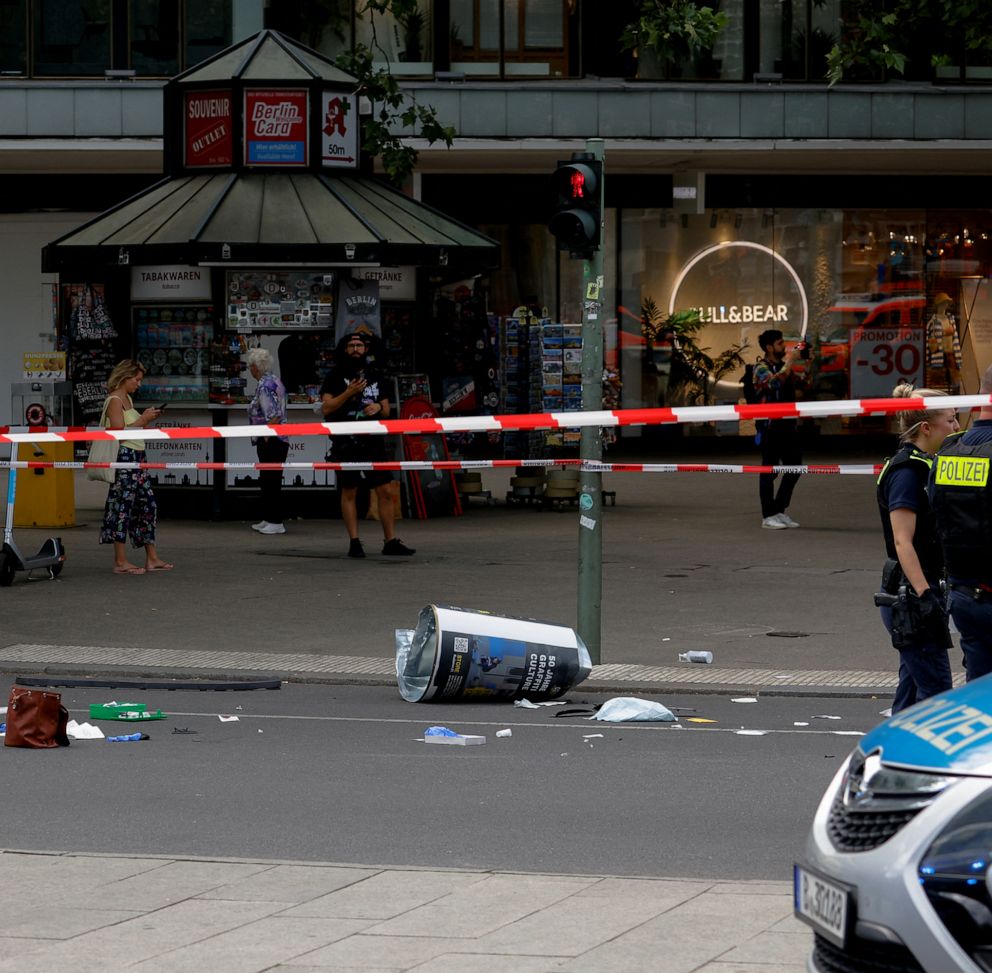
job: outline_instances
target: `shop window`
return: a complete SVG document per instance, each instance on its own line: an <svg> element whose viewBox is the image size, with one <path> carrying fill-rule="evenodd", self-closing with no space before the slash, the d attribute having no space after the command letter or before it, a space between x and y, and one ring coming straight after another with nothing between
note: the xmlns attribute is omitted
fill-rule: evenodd
<svg viewBox="0 0 992 973"><path fill-rule="evenodd" d="M186 0L184 20L185 35L184 46L184 67L191 67L221 51L232 44L232 21L231 0Z"/></svg>
<svg viewBox="0 0 992 973"><path fill-rule="evenodd" d="M111 49L112 41L110 0L34 0L34 73L39 76L66 75L101 75L111 67Z"/></svg>
<svg viewBox="0 0 992 973"><path fill-rule="evenodd" d="M286 2L266 4L264 11L264 26L268 29L276 30L308 46L331 59L343 52L351 50L354 45L353 0L323 0L319 3L290 3ZM372 37L367 33L363 33L361 41L371 46Z"/></svg>
<svg viewBox="0 0 992 973"><path fill-rule="evenodd" d="M433 7L430 0L419 0L416 7L404 15L397 16L390 12L383 14L368 13L357 19L355 32L356 42L369 47L378 66L387 66L392 74L400 76L422 76L433 74L432 26L433 22Z"/></svg>
<svg viewBox="0 0 992 973"><path fill-rule="evenodd" d="M449 33L451 69L469 75L500 77L505 76L557 77L569 74L569 32L572 5L566 0L451 0Z"/></svg>
<svg viewBox="0 0 992 973"><path fill-rule="evenodd" d="M16 75L25 74L27 67L27 0L0 0L0 73L8 75Z"/></svg>
<svg viewBox="0 0 992 973"><path fill-rule="evenodd" d="M178 0L131 0L129 13L131 64L138 74L171 76L179 72L179 52L180 16Z"/></svg>

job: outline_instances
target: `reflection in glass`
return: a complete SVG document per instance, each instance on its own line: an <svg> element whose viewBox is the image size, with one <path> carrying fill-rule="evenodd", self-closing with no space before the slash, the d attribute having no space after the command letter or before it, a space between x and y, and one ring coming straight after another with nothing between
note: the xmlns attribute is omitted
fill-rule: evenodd
<svg viewBox="0 0 992 973"><path fill-rule="evenodd" d="M131 66L140 74L170 76L179 72L179 0L131 0L129 13L130 17Z"/></svg>
<svg viewBox="0 0 992 973"><path fill-rule="evenodd" d="M111 66L111 29L110 0L36 0L34 7L34 74L39 75L99 75Z"/></svg>
<svg viewBox="0 0 992 973"><path fill-rule="evenodd" d="M210 57L232 44L232 23L231 0L186 0L185 23L185 66L190 67Z"/></svg>
<svg viewBox="0 0 992 973"><path fill-rule="evenodd" d="M0 71L22 73L26 72L27 42L27 0L8 0L0 4Z"/></svg>

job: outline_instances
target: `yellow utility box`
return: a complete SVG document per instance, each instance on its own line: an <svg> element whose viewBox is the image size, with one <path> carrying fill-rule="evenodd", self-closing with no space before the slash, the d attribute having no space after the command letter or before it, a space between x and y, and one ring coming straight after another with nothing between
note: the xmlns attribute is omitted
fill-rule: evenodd
<svg viewBox="0 0 992 973"><path fill-rule="evenodd" d="M14 516L14 527L63 527L75 525L74 471L70 469L54 469L50 468L22 469L17 470L16 494ZM55 462L71 462L73 458L73 443L20 443L16 454L19 461Z"/></svg>

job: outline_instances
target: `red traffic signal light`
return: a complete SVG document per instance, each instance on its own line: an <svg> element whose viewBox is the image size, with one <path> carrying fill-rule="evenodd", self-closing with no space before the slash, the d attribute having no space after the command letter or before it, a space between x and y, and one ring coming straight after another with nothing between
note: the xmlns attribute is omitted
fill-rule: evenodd
<svg viewBox="0 0 992 973"><path fill-rule="evenodd" d="M574 255L587 256L599 248L600 243L602 162L594 159L558 162L553 178L556 197L554 213L549 223L549 230L557 238L559 250L568 251Z"/></svg>

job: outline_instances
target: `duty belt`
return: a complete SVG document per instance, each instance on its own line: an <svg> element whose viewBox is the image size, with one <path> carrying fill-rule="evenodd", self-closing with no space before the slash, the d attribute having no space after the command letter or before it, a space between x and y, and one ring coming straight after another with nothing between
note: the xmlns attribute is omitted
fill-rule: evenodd
<svg viewBox="0 0 992 973"><path fill-rule="evenodd" d="M992 586L980 583L976 586L953 583L950 586L951 590L959 592L978 601L992 600Z"/></svg>

